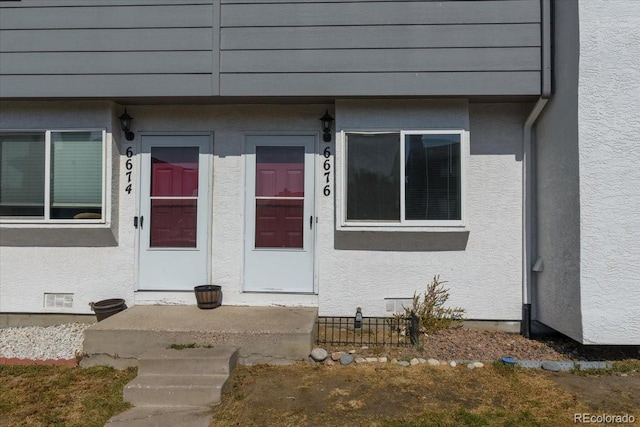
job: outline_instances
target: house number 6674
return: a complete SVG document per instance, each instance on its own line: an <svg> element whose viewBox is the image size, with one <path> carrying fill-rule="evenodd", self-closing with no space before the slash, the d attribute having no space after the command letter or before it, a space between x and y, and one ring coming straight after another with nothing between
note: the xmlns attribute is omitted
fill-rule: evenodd
<svg viewBox="0 0 640 427"><path fill-rule="evenodd" d="M331 154L330 147L326 147L323 152L323 155L325 159L323 163L324 174L325 180L325 185L322 193L326 196L330 196L331 194L330 182L331 168L331 163L330 158Z"/></svg>
<svg viewBox="0 0 640 427"><path fill-rule="evenodd" d="M125 163L125 173L127 185L125 191L129 194L131 194L132 188L132 178L133 160L132 162L133 152L132 147L126 147L126 155L127 159Z"/></svg>

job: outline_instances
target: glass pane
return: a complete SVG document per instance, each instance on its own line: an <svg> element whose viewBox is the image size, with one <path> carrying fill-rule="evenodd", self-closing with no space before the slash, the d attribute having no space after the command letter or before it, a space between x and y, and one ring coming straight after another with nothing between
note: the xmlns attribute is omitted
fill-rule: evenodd
<svg viewBox="0 0 640 427"><path fill-rule="evenodd" d="M371 135L349 134L347 138L347 220L374 221L400 221L400 166L399 162L400 150L399 134L377 134Z"/></svg>
<svg viewBox="0 0 640 427"><path fill-rule="evenodd" d="M51 132L51 218L60 219L88 219L101 218L102 204L102 131L94 131L90 132Z"/></svg>
<svg viewBox="0 0 640 427"><path fill-rule="evenodd" d="M184 196L198 196L198 171L199 147L151 147L151 154L152 173L151 180L151 196L171 196L175 197Z"/></svg>
<svg viewBox="0 0 640 427"><path fill-rule="evenodd" d="M446 135L426 134L424 135L405 135L405 214L407 220L461 220L460 135Z"/></svg>
<svg viewBox="0 0 640 427"><path fill-rule="evenodd" d="M256 201L256 217L255 248L303 248L303 218L304 200L261 199Z"/></svg>
<svg viewBox="0 0 640 427"><path fill-rule="evenodd" d="M150 247L175 248L196 247L197 217L197 199L181 200L171 200L155 199L151 201Z"/></svg>
<svg viewBox="0 0 640 427"><path fill-rule="evenodd" d="M24 217L31 218L35 217L44 218L45 170L45 138L43 133L37 134L6 134L0 135L0 217Z"/></svg>
<svg viewBox="0 0 640 427"><path fill-rule="evenodd" d="M256 196L269 197L304 197L304 147L296 147L258 146L256 149Z"/></svg>

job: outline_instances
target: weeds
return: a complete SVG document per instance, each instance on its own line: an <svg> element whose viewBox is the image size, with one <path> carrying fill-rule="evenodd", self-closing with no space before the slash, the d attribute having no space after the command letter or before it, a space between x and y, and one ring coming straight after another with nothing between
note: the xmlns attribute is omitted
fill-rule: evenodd
<svg viewBox="0 0 640 427"><path fill-rule="evenodd" d="M618 373L635 373L640 372L640 360L629 359L613 362L612 368L608 369L597 368L591 369L581 369L577 363L570 371L572 374L580 376L599 376L612 375Z"/></svg>
<svg viewBox="0 0 640 427"><path fill-rule="evenodd" d="M414 293L411 307L404 307L404 313L397 314L390 320L390 324L394 323L400 325L408 319L413 318L417 320L418 328L418 332L426 335L441 330L461 326L463 321L465 310L459 307L444 307L449 297L449 289L444 287L445 281L440 280L439 275L435 275L423 295L417 292ZM409 334L412 337L420 335L418 333L412 334L410 329ZM400 331L406 334L407 331ZM419 345L416 341L414 344Z"/></svg>
<svg viewBox="0 0 640 427"><path fill-rule="evenodd" d="M627 373L634 372L632 373L640 372L640 359L628 359L625 360L613 362L613 371L621 373Z"/></svg>
<svg viewBox="0 0 640 427"><path fill-rule="evenodd" d="M190 343L186 344L172 344L166 348L170 349L179 350L198 348L212 348L213 346L209 344L204 345L200 345L195 343Z"/></svg>
<svg viewBox="0 0 640 427"><path fill-rule="evenodd" d="M520 369L517 365L513 364L507 364L500 360L497 360L492 363L493 367L497 373L504 375L513 375Z"/></svg>

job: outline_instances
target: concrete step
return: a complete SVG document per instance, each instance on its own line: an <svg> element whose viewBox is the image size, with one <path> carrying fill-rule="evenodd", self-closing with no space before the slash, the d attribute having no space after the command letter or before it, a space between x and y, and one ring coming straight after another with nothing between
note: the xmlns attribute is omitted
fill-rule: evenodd
<svg viewBox="0 0 640 427"><path fill-rule="evenodd" d="M172 375L165 376L153 375L146 375L137 377L125 386L123 393L124 400L136 406L203 406L219 404L221 400L222 391L228 379L228 375L186 375L182 376Z"/></svg>
<svg viewBox="0 0 640 427"><path fill-rule="evenodd" d="M171 349L152 349L147 351L140 356L138 360L138 374L141 376L152 375L219 375L224 374L229 375L232 371L236 364L238 356L238 348L229 346L216 346L211 348L186 348L181 350Z"/></svg>
<svg viewBox="0 0 640 427"><path fill-rule="evenodd" d="M141 407L135 407L113 417L106 422L105 427L174 427L178 426L183 427L207 427L211 424L212 414L211 408L205 407L164 407L145 406Z"/></svg>

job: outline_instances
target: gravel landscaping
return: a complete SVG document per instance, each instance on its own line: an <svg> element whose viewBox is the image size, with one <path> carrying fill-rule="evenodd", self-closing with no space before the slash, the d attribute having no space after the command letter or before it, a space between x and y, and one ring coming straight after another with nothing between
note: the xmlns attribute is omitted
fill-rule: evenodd
<svg viewBox="0 0 640 427"><path fill-rule="evenodd" d="M70 323L46 327L37 326L4 328L0 329L0 358L12 358L36 360L46 360L73 359L82 352L84 330L92 325L81 323Z"/></svg>
<svg viewBox="0 0 640 427"><path fill-rule="evenodd" d="M384 347L337 346L317 345L327 350L329 354L341 351L353 354L354 358L360 357L364 358L385 356L390 360L395 359L408 361L414 358L445 360L493 361L508 357L518 360L546 361L612 361L630 359L640 359L640 346L584 346L569 338L559 335L545 337L538 339L528 339L518 334L511 334L503 332L469 329L465 327L445 330L422 337L419 348L390 346Z"/></svg>
<svg viewBox="0 0 640 427"><path fill-rule="evenodd" d="M417 349L412 347L338 347L318 346L325 348L329 354L341 351L345 353L351 352L353 358L381 357L408 361L415 358L421 359L492 361L506 356L519 360L578 361L591 360L596 361L611 360L640 359L640 346L584 346L566 337L557 336L536 340L529 340L519 335L493 331L485 331L463 328L442 331L422 338L421 348ZM0 358L13 358L38 360L53 359L72 359L82 352L83 331L91 325L79 322L46 327L25 327L0 329Z"/></svg>

